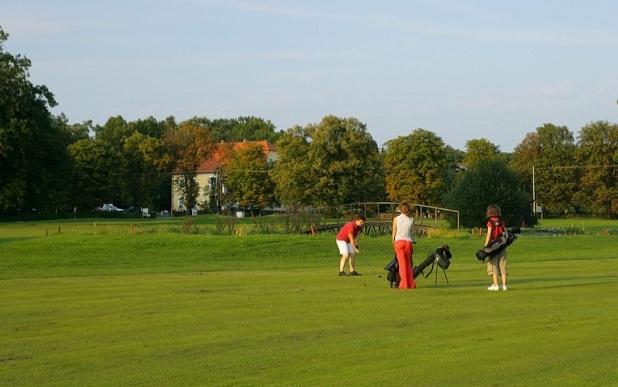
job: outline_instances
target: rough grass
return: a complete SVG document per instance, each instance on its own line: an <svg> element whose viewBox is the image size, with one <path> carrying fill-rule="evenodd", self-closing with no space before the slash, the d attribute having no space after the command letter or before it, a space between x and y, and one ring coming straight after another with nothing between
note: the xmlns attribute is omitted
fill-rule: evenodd
<svg viewBox="0 0 618 387"><path fill-rule="evenodd" d="M618 237L609 235L541 236L525 234L509 249L510 283L509 292L488 292L484 266L473 258L483 239L469 235L421 238L415 246L417 262L438 246L448 242L454 254L447 285L442 274L419 279L415 292L389 289L382 268L392 256L387 238L363 238L357 266L363 277L336 277L338 258L332 235L307 236L251 235L242 237L181 234L160 230L155 233L111 232L107 234L91 233L90 226L77 224L45 237L41 224L2 224L0 228L0 385L492 385L612 385L618 380L615 331L618 321L615 299L618 288Z"/></svg>
<svg viewBox="0 0 618 387"><path fill-rule="evenodd" d="M572 217L574 218L544 219L540 220L537 228L543 229L562 230L577 230L585 234L603 234L606 230L609 234L618 235L618 219L612 219Z"/></svg>

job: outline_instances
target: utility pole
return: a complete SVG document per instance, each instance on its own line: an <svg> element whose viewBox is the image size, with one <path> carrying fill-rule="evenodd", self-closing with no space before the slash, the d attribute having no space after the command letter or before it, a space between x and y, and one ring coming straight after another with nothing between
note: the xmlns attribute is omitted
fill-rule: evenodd
<svg viewBox="0 0 618 387"><path fill-rule="evenodd" d="M534 217L536 214L536 203L535 184L535 167L533 163L532 170L532 212Z"/></svg>

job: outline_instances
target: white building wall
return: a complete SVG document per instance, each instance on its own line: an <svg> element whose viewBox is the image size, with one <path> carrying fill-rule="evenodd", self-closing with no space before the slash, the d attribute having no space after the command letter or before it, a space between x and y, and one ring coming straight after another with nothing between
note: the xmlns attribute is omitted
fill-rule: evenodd
<svg viewBox="0 0 618 387"><path fill-rule="evenodd" d="M197 199L198 205L198 209L202 210L208 207L209 192L210 186L210 179L215 176L213 173L198 173L196 176L197 182L199 186L199 194ZM172 196L171 211L180 211L180 200L182 196L174 179L180 175L172 175ZM269 151L267 156L268 162L275 162L278 158L278 153L275 151ZM181 210L186 211L186 206ZM201 206L198 204L206 204L205 206Z"/></svg>
<svg viewBox="0 0 618 387"><path fill-rule="evenodd" d="M196 177L197 183L199 188L199 192L197 200L199 210L203 210L208 207L209 198L210 190L210 179L215 175L211 173L204 173L202 174L197 174ZM180 201L182 197L181 192L180 192L176 183L176 178L180 175L172 175L172 200L171 207L172 211L187 211L186 205L181 209L180 205Z"/></svg>

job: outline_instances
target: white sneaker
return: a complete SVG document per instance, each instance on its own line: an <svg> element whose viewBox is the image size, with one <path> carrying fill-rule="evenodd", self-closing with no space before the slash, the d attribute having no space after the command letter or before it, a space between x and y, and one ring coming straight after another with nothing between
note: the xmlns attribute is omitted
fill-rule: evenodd
<svg viewBox="0 0 618 387"><path fill-rule="evenodd" d="M492 284L491 286L487 288L487 290L492 291L498 291L500 289L498 285Z"/></svg>
<svg viewBox="0 0 618 387"><path fill-rule="evenodd" d="M507 291L507 287L505 284L502 288L503 291Z"/></svg>

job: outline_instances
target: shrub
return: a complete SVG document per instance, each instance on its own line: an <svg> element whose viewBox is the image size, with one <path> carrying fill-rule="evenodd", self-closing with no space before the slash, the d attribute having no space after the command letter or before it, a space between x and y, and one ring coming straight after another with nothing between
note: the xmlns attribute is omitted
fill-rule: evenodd
<svg viewBox="0 0 618 387"><path fill-rule="evenodd" d="M519 179L513 170L502 160L482 160L458 176L453 187L444 198L445 203L448 207L460 210L460 222L463 227L477 227L485 224L486 219L485 214L488 204L497 204L501 208L503 217L509 226L518 226L525 222L528 226L531 221L528 196L523 190Z"/></svg>

